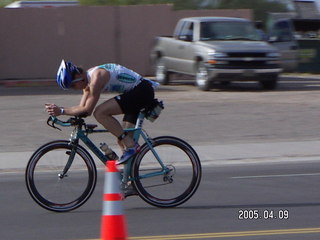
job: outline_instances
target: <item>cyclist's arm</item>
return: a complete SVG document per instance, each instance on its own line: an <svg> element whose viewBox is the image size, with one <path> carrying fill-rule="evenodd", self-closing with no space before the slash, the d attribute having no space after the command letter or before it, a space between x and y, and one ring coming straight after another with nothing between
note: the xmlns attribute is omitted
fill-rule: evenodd
<svg viewBox="0 0 320 240"><path fill-rule="evenodd" d="M109 78L109 73L104 70L100 69L103 71L96 70L92 76L91 80L90 85L86 87L83 91L83 94L79 105L74 107L66 108L64 109L64 113L62 114L73 116L87 116L91 115L100 97L101 92Z"/></svg>
<svg viewBox="0 0 320 240"><path fill-rule="evenodd" d="M87 89L88 87L87 88L83 90L83 93L79 106L85 106L86 101L89 95L89 89Z"/></svg>
<svg viewBox="0 0 320 240"><path fill-rule="evenodd" d="M90 116L92 113L99 99L100 95L100 91L93 90L89 89L90 90L84 90L83 96L79 105L67 108L64 108L64 115L77 116Z"/></svg>

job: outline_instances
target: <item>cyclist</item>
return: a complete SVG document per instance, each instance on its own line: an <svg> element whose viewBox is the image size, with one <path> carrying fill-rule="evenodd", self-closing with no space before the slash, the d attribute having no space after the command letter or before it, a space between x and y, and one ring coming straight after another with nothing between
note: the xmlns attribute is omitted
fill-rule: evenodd
<svg viewBox="0 0 320 240"><path fill-rule="evenodd" d="M139 145L135 143L131 135L129 135L122 129L125 127L130 127L134 125L141 109L148 107L154 101L154 90L159 84L143 77L137 73L121 65L111 63L93 67L86 71L70 62L62 61L57 73L57 82L60 87L66 90L70 88L83 90L83 94L80 102L78 106L64 108L50 103L46 104L46 109L49 115L56 116L62 115L79 116L88 116L93 114L97 121L118 138L118 143L123 150L123 154L117 162L119 164L125 163L131 157L137 153ZM102 103L96 107L96 105L103 91L112 92L117 92L121 94ZM124 114L123 121L123 126L112 116L121 114Z"/></svg>

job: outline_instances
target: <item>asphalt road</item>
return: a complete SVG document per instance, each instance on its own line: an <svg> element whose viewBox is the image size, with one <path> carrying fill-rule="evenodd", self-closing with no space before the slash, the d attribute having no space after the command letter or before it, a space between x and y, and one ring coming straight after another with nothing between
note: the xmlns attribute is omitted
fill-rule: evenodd
<svg viewBox="0 0 320 240"><path fill-rule="evenodd" d="M130 237L178 234L174 239L218 239L222 238L237 239L320 239L319 212L320 193L318 187L320 168L319 130L320 104L319 98L320 80L316 78L283 78L277 91L263 91L254 83L241 83L228 86L218 86L210 92L200 92L190 82L174 83L169 86L161 86L157 93L157 97L165 101L166 107L159 119L154 124L146 123L146 128L151 136L174 135L186 140L196 148L204 165L203 179L198 192L190 201L176 209L159 209L149 206L136 197L129 198L124 202ZM54 87L26 87L10 88L0 87L1 134L0 143L0 183L2 192L0 198L1 214L0 221L0 239L42 239L98 239L100 230L102 185L101 175L95 193L85 205L74 212L63 214L52 213L42 209L35 204L28 195L24 183L23 169L31 153L39 146L48 141L58 139L68 139L70 130L59 131L48 128L45 124L47 116L44 111L44 103L53 102L62 106L77 104L80 98L79 93L62 91ZM259 212L258 219L239 219L240 215L251 214ZM98 135L96 141L114 142L114 138ZM289 214L289 219L279 219L281 214ZM265 219L263 213L278 217ZM111 95L104 95L102 101L108 99ZM94 122L94 118L89 118L89 122Z"/></svg>
<svg viewBox="0 0 320 240"><path fill-rule="evenodd" d="M187 237L194 239L221 239L224 235L223 239L268 239L282 240L319 239L320 235L319 220L320 206L319 193L320 165L318 160L317 162L311 162L284 164L279 163L265 164L222 165L213 167L205 167L201 185L195 196L182 206L172 209L159 209L148 205L136 196L127 198L123 203L128 226L129 236L138 239L143 236L159 236L176 234L178 238L164 238L168 239L188 239ZM2 174L0 181L1 193L1 216L0 220L1 232L1 239L44 240L99 239L102 205L103 173L100 172L96 190L89 201L79 209L69 213L51 213L41 208L31 200L24 185L24 175L18 173ZM253 215L256 211L259 215L257 219ZM199 234L206 234L207 238ZM157 237L152 239L165 239Z"/></svg>

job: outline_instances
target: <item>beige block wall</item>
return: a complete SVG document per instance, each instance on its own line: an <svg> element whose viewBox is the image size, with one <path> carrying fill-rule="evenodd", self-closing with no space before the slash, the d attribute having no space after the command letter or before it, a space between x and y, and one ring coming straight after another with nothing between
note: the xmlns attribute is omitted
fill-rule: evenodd
<svg viewBox="0 0 320 240"><path fill-rule="evenodd" d="M73 61L76 65L81 65L85 68L108 62L115 62L129 67L143 75L149 75L153 74L149 55L156 36L172 34L176 23L181 17L200 16L225 16L240 17L252 19L252 10L203 10L173 11L171 5L145 5L143 6L88 6L40 9L27 8L23 9L0 9L0 79L46 79L55 78L56 71L62 58Z"/></svg>

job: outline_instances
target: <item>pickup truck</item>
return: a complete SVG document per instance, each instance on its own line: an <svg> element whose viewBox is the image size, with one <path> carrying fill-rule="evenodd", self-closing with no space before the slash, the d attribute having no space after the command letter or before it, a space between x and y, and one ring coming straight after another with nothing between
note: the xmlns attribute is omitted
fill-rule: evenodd
<svg viewBox="0 0 320 240"><path fill-rule="evenodd" d="M217 81L226 84L232 81L258 81L264 89L274 89L277 84L279 74L282 70L279 64L280 54L278 50L267 42L263 41L257 30L252 22L246 19L221 17L194 17L190 18L184 18L179 21L175 29L173 37L157 37L153 48L151 52L151 58L155 66L155 74L157 81L164 85L169 83L171 73L180 73L195 76L195 82L199 89L206 91L210 89L212 82Z"/></svg>

